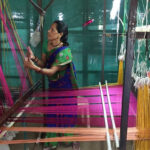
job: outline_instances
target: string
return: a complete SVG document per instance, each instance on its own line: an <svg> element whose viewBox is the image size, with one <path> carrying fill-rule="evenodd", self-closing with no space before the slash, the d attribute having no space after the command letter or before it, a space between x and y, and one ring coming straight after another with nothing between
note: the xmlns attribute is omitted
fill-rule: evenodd
<svg viewBox="0 0 150 150"><path fill-rule="evenodd" d="M25 57L22 46L20 42L21 40L23 44L28 51L28 49L26 45L19 36L17 32L15 31L17 30L13 19L12 19L10 14L8 8L6 7L8 14L9 15L7 16L7 14L4 8L4 11L6 15L6 20L10 28L11 34L14 41L17 47L18 48L21 55L23 62ZM33 82L31 76L28 69L25 69L25 76L28 77L30 83L32 86ZM14 28L15 26L15 30Z"/></svg>
<svg viewBox="0 0 150 150"><path fill-rule="evenodd" d="M38 97L31 103L30 107L26 108L23 107L15 113L18 113L23 110L25 114L28 114L25 116L29 116L29 112L30 113L34 114L34 117L23 117L19 118L15 117L8 118L8 121L24 122L31 123L48 123L46 124L52 123L63 126L73 125L75 124L79 126L83 126L87 127L87 123L89 123L90 127L94 127L99 126L97 127L102 127L104 126L104 122L101 101L97 99L94 101L94 99L100 97L98 96L90 96L89 89L85 88L87 89L81 89L81 93L83 94L83 91L88 93L89 97L82 97L79 95L75 97L66 97L68 96L67 92L71 92L71 90L65 92L67 96L59 98L52 94L53 98L51 99L46 99L47 102L50 102L52 100L51 106L43 106L42 102L45 102L44 99L39 99L39 97ZM121 126L120 125L121 115L121 97L123 97L119 94L116 94L116 97L115 95L111 96L115 98L111 98L113 103L113 109L115 116L115 122L117 127ZM135 113L136 115L136 98L131 94L130 108L129 115L129 120L128 125L131 126L135 126L135 122L136 118ZM56 117L51 117L53 118L44 120L43 114L53 114L57 115L57 119ZM111 127L111 121L110 114L108 114L109 121L108 121ZM34 106L35 104L37 105L39 104L35 103L40 101L41 106ZM71 117L69 117L65 115L74 115ZM111 87L112 90L114 88L119 89L114 86L113 88ZM92 88L93 91L97 88ZM59 103L54 103L57 101ZM107 105L107 110L108 108L108 103ZM74 116L78 116L77 118ZM62 102L65 101L65 103ZM111 89L110 91L111 94Z"/></svg>
<svg viewBox="0 0 150 150"><path fill-rule="evenodd" d="M2 116L4 112L4 109L1 98L0 101L0 118Z"/></svg>
<svg viewBox="0 0 150 150"><path fill-rule="evenodd" d="M11 96L11 94L9 90L8 86L3 73L1 65L0 66L0 80L4 94L6 100L7 106L12 106L13 104L13 100Z"/></svg>
<svg viewBox="0 0 150 150"><path fill-rule="evenodd" d="M58 116L60 121L61 119L61 123L65 123L67 126L68 120L68 119L65 115L84 116L80 118L77 118L78 122L77 125L81 124L83 125L87 124L88 116L89 114L90 116L90 125L102 125L103 121L102 116L103 116L102 107L101 100L100 102L99 96L93 96L89 95L89 89L81 89L81 91L82 95L84 90L84 96L86 91L87 92L88 92L89 97L81 97L81 95L76 95L76 97L72 97L71 91L65 91L67 96L59 98L60 97L56 97L58 94L50 95L54 98L50 98L45 100L43 99L39 99L39 97L32 101L32 103L30 107L26 108L23 107L19 109L17 113L23 110L24 110L25 114L35 114L39 115L48 114L54 114ZM117 124L117 126L120 126L121 110L121 102L122 96L121 94L117 94L115 95L111 95L112 105L113 110ZM136 113L136 99L132 93L131 94L130 98L129 119L129 126L135 126L135 122L136 118L135 119ZM20 119L19 117L18 121L26 121L32 123L36 123L40 122L40 123L44 122L43 118L34 118L36 119L30 118L24 118ZM50 120L56 122L56 124L60 122L55 118L54 118ZM76 120L72 118L69 118L71 124L71 120L74 121ZM50 104L52 106L43 106L44 104L46 105ZM109 109L107 103L106 106L107 110ZM60 113L64 117L59 116ZM49 122L49 120L45 120L47 121L45 122ZM92 118L96 116L97 118ZM111 124L111 119L109 123ZM68 97L68 93L70 97ZM111 90L110 89L110 92L111 94ZM109 112L108 115L110 116ZM98 119L95 121L93 120ZM59 93L61 93L60 90Z"/></svg>
<svg viewBox="0 0 150 150"><path fill-rule="evenodd" d="M23 72L18 59L17 54L15 50L15 48L12 41L10 33L5 21L1 8L0 9L0 16L5 29L8 40L12 51L13 56L15 59L16 64L19 75L21 80L23 92L24 91L27 89L27 85L25 79L26 79Z"/></svg>
<svg viewBox="0 0 150 150"><path fill-rule="evenodd" d="M69 126L74 125L78 126L87 127L87 122L90 122L90 127L103 127L105 126L103 116L98 116L98 114L95 118L95 116L88 116L84 115L84 117L80 115L78 118L70 117L71 118L66 117L62 117L56 118L52 117L51 119L47 119L47 120L42 117L29 117L13 118L8 118L8 122L9 121L17 120L14 122L25 122L30 124L31 125L36 124L34 125L41 124L54 124L64 126ZM129 116L128 123L128 127L135 127L136 125L136 116ZM121 117L122 116L115 116L114 118L116 126L119 127L120 127ZM108 116L108 123L110 127L112 127L111 120L110 116Z"/></svg>
<svg viewBox="0 0 150 150"><path fill-rule="evenodd" d="M50 106L40 106L24 108L20 108L17 112L17 113L23 110L26 112L36 114L38 113L43 114L61 114L68 115L66 114L77 115L75 114L80 115L82 114L82 110L89 111L89 114L92 115L103 115L102 104L84 104L80 105L76 106L78 105L73 105L69 104L69 105ZM121 114L121 103L114 103L116 104L112 104L113 112L114 110L114 115L117 116ZM137 103L130 103L131 110L129 110L129 115L131 115L135 116L136 112L136 110L133 110L134 106L133 107L132 109L132 105L137 105L135 104ZM106 109L109 110L109 107L107 103L106 105ZM110 115L109 112L108 115ZM99 110L100 109L102 110Z"/></svg>
<svg viewBox="0 0 150 150"><path fill-rule="evenodd" d="M94 88L83 88L76 90L75 89L71 90L65 90L65 89L61 91L59 90L54 91L50 92L49 90L43 91L45 92L41 91L36 92L31 96L34 97L63 97L78 96L95 96L95 95L99 96L101 94L97 91L100 90L96 87ZM119 95L117 94L121 95L122 93L122 89L124 88L120 85L116 86L110 86L110 95ZM104 87L104 92L103 92L105 96L107 94L106 90Z"/></svg>
<svg viewBox="0 0 150 150"><path fill-rule="evenodd" d="M102 104L101 103L99 100L99 95L97 96L89 96L91 95L84 97L77 97L79 98L73 97L64 97L58 98L60 97L55 98L51 97L44 99L34 98L36 99L32 101L32 105L36 105L51 104L71 104L82 103L87 104L85 103L91 104L98 103ZM112 103L115 104L120 103L122 98L122 97L121 93L120 95L115 94L117 95L111 95ZM131 93L130 97L130 101L131 103L135 103L136 102L136 98L134 97L132 93ZM105 96L104 96L105 98L107 97ZM29 101L25 102L28 103L28 102ZM30 99L29 100L30 102ZM106 102L107 104L107 101Z"/></svg>
<svg viewBox="0 0 150 150"><path fill-rule="evenodd" d="M139 87L138 90L138 97L137 110L138 108L137 115L137 121L136 125L139 130L146 130L150 128L150 120L149 116L150 112L149 105L150 107L150 99L149 90L149 86L145 85L144 87ZM135 149L140 149L149 150L150 144L149 140L143 140L142 140L145 137L140 135L141 139L138 141L135 142Z"/></svg>
<svg viewBox="0 0 150 150"><path fill-rule="evenodd" d="M6 59L6 55L5 55L6 53L5 48L4 44L5 46L5 39L4 34L5 36L4 31L4 27L2 23L1 24L2 37L2 43L4 52L2 54L4 55L3 59L4 58L5 61ZM0 6L2 10L2 2L0 0ZM4 66L6 71L6 66L9 66L6 64ZM5 7L5 2L4 5ZM4 15L4 17L5 17L5 16ZM7 61L6 60L6 62L7 62Z"/></svg>
<svg viewBox="0 0 150 150"><path fill-rule="evenodd" d="M104 128L69 128L49 128L42 128L44 127L38 128L37 127L23 128L19 127L15 128L14 127L9 129L11 131L18 131L39 132L41 131L46 133L47 132L64 133L74 133L74 136L63 137L47 138L43 139L39 139L39 142L54 142L58 141L60 142L77 141L105 141L106 139L106 133ZM127 140L136 140L140 138L136 135L143 135L148 131L141 132L139 131L135 128L129 128L128 131ZM15 140L7 141L9 140L2 141L1 139L0 144L12 144L29 143L33 143L37 142L37 139L30 139L28 140ZM110 130L110 135L111 133L112 140L114 140L113 136L113 132L114 131ZM120 133L118 132L120 132L118 128L117 130L118 136ZM4 130L6 129L5 127ZM149 136L148 137L149 139Z"/></svg>
<svg viewBox="0 0 150 150"><path fill-rule="evenodd" d="M10 30L9 30L13 40L14 40L15 43L21 54L23 61L25 56L20 44L17 38L16 39L16 34L15 30L12 25L12 23L8 20L12 20L10 18L9 19L7 15L5 10L4 8L4 13L6 16L6 22L8 23Z"/></svg>
<svg viewBox="0 0 150 150"><path fill-rule="evenodd" d="M25 48L28 50L28 46L23 41L20 37L17 32L16 32L17 30L15 23L13 19L10 19L11 24L14 27L14 30L13 30L16 38L17 40L17 43L19 43L20 46L21 46L21 49L23 49L21 43L24 45ZM8 1L5 2L7 3L6 8L8 13L9 18L11 18L10 7ZM21 42L21 43L20 42Z"/></svg>

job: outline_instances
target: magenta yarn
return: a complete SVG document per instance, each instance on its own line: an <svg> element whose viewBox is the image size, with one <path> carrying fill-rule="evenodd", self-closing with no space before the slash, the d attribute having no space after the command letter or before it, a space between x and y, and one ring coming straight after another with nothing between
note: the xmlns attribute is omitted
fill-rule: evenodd
<svg viewBox="0 0 150 150"><path fill-rule="evenodd" d="M16 51L13 43L11 37L9 30L5 21L4 16L0 7L0 15L2 22L4 26L5 31L10 45L14 59L16 63L17 68L20 78L23 91L27 90L26 77L25 77L22 69L20 65L20 64Z"/></svg>
<svg viewBox="0 0 150 150"><path fill-rule="evenodd" d="M3 91L6 101L7 106L12 106L13 104L13 100L9 89L6 81L3 73L1 65L0 66L0 80L2 87Z"/></svg>

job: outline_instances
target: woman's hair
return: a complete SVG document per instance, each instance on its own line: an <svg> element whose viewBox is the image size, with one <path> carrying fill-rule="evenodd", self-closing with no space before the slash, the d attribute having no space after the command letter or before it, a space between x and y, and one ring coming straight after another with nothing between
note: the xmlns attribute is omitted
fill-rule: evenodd
<svg viewBox="0 0 150 150"><path fill-rule="evenodd" d="M57 26L56 27L58 32L61 33L63 33L63 35L60 40L62 42L63 42L64 47L65 46L68 46L70 44L67 42L68 38L68 26L62 21L57 20L53 22L57 24Z"/></svg>

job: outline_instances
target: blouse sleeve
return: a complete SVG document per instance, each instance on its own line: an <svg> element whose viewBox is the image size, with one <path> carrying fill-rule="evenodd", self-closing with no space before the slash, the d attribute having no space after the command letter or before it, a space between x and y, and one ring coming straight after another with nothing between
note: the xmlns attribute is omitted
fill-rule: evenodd
<svg viewBox="0 0 150 150"><path fill-rule="evenodd" d="M56 55L56 58L53 64L53 66L58 66L58 65L62 66L70 63L71 61L72 63L72 54L70 49L68 48L67 48L63 50Z"/></svg>

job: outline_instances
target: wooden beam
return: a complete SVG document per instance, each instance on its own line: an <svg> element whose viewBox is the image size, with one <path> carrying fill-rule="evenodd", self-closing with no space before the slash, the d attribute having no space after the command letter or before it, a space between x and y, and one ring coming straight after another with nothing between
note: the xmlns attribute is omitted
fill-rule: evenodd
<svg viewBox="0 0 150 150"><path fill-rule="evenodd" d="M8 118L14 114L17 109L23 105L26 99L30 97L33 92L40 86L41 82L39 80L35 85L30 88L23 96L19 98L15 104L2 116L0 120L0 126L1 126L6 122Z"/></svg>
<svg viewBox="0 0 150 150"><path fill-rule="evenodd" d="M150 39L150 32L136 32L136 38L139 39Z"/></svg>
<svg viewBox="0 0 150 150"><path fill-rule="evenodd" d="M136 15L137 8L137 4L138 0L131 0L130 5L129 17L128 24L128 30L126 44L127 46L125 64L125 68L124 83L123 88L122 105L121 122L120 143L120 150L126 150L126 141L127 137L128 121L129 102L130 100L131 82L131 73L133 64L134 50L135 36L135 32L134 30L136 26L136 19L137 13Z"/></svg>

